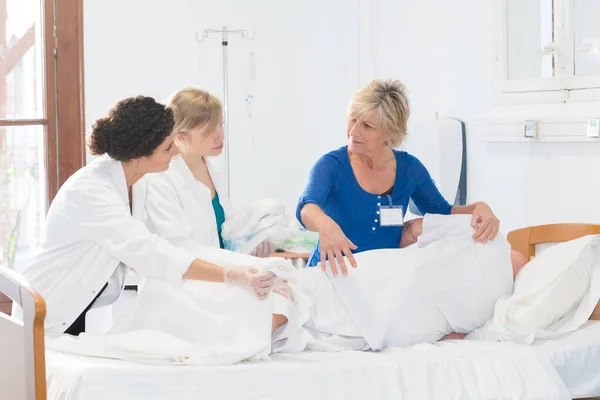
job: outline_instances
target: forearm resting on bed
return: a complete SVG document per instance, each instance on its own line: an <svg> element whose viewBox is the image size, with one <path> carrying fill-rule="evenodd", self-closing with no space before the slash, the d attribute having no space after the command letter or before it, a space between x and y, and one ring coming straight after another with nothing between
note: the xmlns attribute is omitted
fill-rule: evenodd
<svg viewBox="0 0 600 400"><path fill-rule="evenodd" d="M474 210L478 203L468 204L470 205L460 206L453 206L451 210L451 214L472 214Z"/></svg>
<svg viewBox="0 0 600 400"><path fill-rule="evenodd" d="M400 244L400 248L404 248L416 243L418 238L422 232L422 225L423 219L419 218L408 222L404 225L401 239Z"/></svg>
<svg viewBox="0 0 600 400"><path fill-rule="evenodd" d="M203 260L195 259L192 263L188 269L183 275L183 279L198 280L212 282L224 282L223 273L224 269L221 266L204 261Z"/></svg>

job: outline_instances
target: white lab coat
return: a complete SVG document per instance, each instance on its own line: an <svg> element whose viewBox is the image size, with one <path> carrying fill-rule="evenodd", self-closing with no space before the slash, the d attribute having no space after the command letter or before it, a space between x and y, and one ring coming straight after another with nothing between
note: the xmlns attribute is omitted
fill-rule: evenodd
<svg viewBox="0 0 600 400"><path fill-rule="evenodd" d="M135 196L144 199L145 215L145 221L151 232L157 234L166 239L175 246L184 248L191 254L202 260L226 267L251 266L263 268L270 263L269 260L261 260L253 256L221 249L220 245L210 189L196 179L181 156L177 156L172 159L168 171L158 173L148 174L136 183L133 188ZM234 213L225 189L225 183L214 159L207 157L206 162L221 204L224 210L226 220Z"/></svg>
<svg viewBox="0 0 600 400"><path fill-rule="evenodd" d="M172 159L169 169L165 172L147 175L134 186L135 193L146 192L145 198L146 222L149 229L170 241L173 245L182 247L198 258L224 267L253 266L261 269L275 261L221 249L219 241L215 215L212 204L212 197L209 188L195 178L182 157L178 155ZM302 326L308 318L308 312L303 307L299 307L288 299L276 294L273 297L272 313L285 315L288 319L285 330L275 337L281 341L275 345L273 350L302 351L308 341ZM225 185L214 159L206 158L206 162L225 214L226 219L232 215L232 208L225 190ZM285 346L280 348L278 344L286 342Z"/></svg>
<svg viewBox="0 0 600 400"><path fill-rule="evenodd" d="M212 204L212 196L209 188L195 178L182 157L178 155L172 159L169 169L165 172L147 175L134 186L140 191L147 190L147 200L145 205L148 227L154 232L169 240L171 243L191 250L196 249L198 245L219 247L219 241L215 215ZM214 160L206 157L206 163L227 219L231 214L232 210L221 175Z"/></svg>
<svg viewBox="0 0 600 400"><path fill-rule="evenodd" d="M133 205L130 213L127 187L122 163L102 156L75 173L61 188L50 208L40 249L23 272L24 277L45 299L47 306L46 328L48 349L79 354L128 359L152 363L230 364L249 358L267 356L271 341L271 301L258 301L250 291L234 286L183 279L183 275L195 258L192 253L151 232L145 224L147 195L145 184L133 187ZM129 267L145 278L140 293L108 330L100 334L86 333L76 338L59 334L64 332L90 303L105 284L122 275ZM265 267L288 270L294 269L275 260L261 260ZM213 248L202 249L193 250L209 256ZM216 248L217 254L232 253ZM234 259L230 264L239 265Z"/></svg>
<svg viewBox="0 0 600 400"><path fill-rule="evenodd" d="M46 329L50 332L61 333L70 326L108 281L126 267L134 268L140 274L164 279L176 286L181 284L183 274L195 258L188 252L172 245L166 240L150 232L144 223L144 193L133 192L132 214L130 210L128 191L122 164L106 156L96 159L69 178L61 188L52 203L48 213L42 240L38 250L22 273L25 278L44 298L47 306Z"/></svg>

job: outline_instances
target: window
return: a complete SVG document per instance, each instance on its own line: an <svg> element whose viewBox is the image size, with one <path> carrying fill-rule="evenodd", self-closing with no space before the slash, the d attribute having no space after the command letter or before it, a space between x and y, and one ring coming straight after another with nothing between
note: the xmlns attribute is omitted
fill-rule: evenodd
<svg viewBox="0 0 600 400"><path fill-rule="evenodd" d="M83 139L82 76L82 0L2 0L0 6L0 266L14 267L26 262L28 256L40 241L42 227L48 205L65 179L83 164Z"/></svg>
<svg viewBox="0 0 600 400"><path fill-rule="evenodd" d="M496 66L496 92L502 99L510 102L551 101L562 101L590 99L600 99L600 22L600 0L502 0L495 2L494 18L498 21L496 32L496 54L494 59Z"/></svg>

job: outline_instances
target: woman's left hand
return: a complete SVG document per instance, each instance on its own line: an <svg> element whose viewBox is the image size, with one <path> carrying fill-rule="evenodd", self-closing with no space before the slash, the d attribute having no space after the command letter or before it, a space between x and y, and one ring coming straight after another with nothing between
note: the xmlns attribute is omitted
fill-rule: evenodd
<svg viewBox="0 0 600 400"><path fill-rule="evenodd" d="M251 255L262 258L267 257L268 257L275 251L275 247L273 243L267 240L266 240L257 245L257 246Z"/></svg>
<svg viewBox="0 0 600 400"><path fill-rule="evenodd" d="M472 227L476 230L472 238L477 242L485 242L493 240L498 235L500 221L494 214L489 206L486 203L480 202L476 204L472 214Z"/></svg>

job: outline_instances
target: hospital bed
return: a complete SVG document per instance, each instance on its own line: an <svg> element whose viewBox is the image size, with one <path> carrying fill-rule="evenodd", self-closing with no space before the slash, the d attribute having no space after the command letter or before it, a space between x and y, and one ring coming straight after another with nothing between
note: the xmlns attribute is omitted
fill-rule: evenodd
<svg viewBox="0 0 600 400"><path fill-rule="evenodd" d="M310 352L274 355L272 362L246 363L224 367L172 366L151 366L122 361L79 356L43 350L44 338L42 329L45 309L43 300L13 272L0 269L0 291L23 307L24 322L0 314L0 399L46 399L58 400L129 399L346 399L535 399L590 398L600 394L600 322L590 321L577 331L560 338L527 346L508 343L465 341L448 341L402 348L390 348L378 353L366 352L346 352L332 353ZM559 224L526 228L511 232L508 239L513 249L523 252L529 259L535 255L536 244L565 241L588 234L600 234L600 225ZM19 393L17 397L4 393Z"/></svg>

